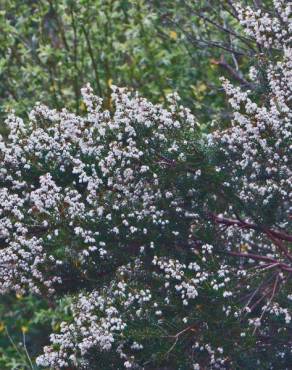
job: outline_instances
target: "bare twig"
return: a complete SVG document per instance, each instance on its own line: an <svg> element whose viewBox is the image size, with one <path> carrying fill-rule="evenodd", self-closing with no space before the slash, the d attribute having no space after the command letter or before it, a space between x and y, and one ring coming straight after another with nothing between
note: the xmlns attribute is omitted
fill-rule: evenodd
<svg viewBox="0 0 292 370"><path fill-rule="evenodd" d="M212 63L221 67L225 69L234 79L238 81L243 85L247 86L251 88L254 88L254 84L253 84L249 82L245 79L233 68L226 62L223 55L222 54L220 60L216 60L214 59L213 58ZM233 54L232 54L233 56L235 55Z"/></svg>
<svg viewBox="0 0 292 370"><path fill-rule="evenodd" d="M92 64L95 76L98 92L99 96L102 97L102 90L99 76L98 67L94 54L91 43L88 31L86 29L82 23L81 28L83 33L85 37L86 42L88 51Z"/></svg>
<svg viewBox="0 0 292 370"><path fill-rule="evenodd" d="M259 255L258 254L246 253L235 252L227 251L228 252L223 252L231 256L249 258L255 260L267 262L269 262L276 265L283 270L290 272L292 272L292 267L288 265L287 264L276 260L270 257Z"/></svg>
<svg viewBox="0 0 292 370"><path fill-rule="evenodd" d="M179 337L186 332L192 330L194 330L195 325L191 325L187 327L176 334L172 336L168 336L175 339L174 343L172 345L168 351L167 351L166 355L168 355L173 349L178 341Z"/></svg>
<svg viewBox="0 0 292 370"><path fill-rule="evenodd" d="M26 340L25 333L23 330L22 334L23 332L23 344L25 352L31 368L32 370L34 369L34 365L33 367L32 361L27 349L26 344Z"/></svg>
<svg viewBox="0 0 292 370"><path fill-rule="evenodd" d="M278 231L273 229L266 228L260 225L257 225L253 223L246 221L240 220L236 220L219 216L211 213L209 215L211 219L215 222L219 224L222 224L230 226L237 226L244 229L252 229L258 231L264 232L266 234L278 239L292 242L292 235L286 233L282 231Z"/></svg>

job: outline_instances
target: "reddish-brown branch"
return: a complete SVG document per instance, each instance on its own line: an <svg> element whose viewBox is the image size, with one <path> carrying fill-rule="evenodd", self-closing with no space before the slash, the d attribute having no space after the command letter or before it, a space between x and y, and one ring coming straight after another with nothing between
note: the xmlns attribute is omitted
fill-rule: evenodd
<svg viewBox="0 0 292 370"><path fill-rule="evenodd" d="M263 232L269 236L282 240L292 242L292 235L290 235L282 231L279 231L263 227L250 222L221 217L217 215L211 214L210 215L211 219L213 219L216 223L221 224L223 224L229 226L237 226L241 228L250 229Z"/></svg>
<svg viewBox="0 0 292 370"><path fill-rule="evenodd" d="M269 262L282 269L283 270L287 271L292 272L292 267L285 263L281 262L278 261L270 257L264 256L259 255L250 253L230 252L226 252L227 254L232 256L239 257L249 258L255 260L263 261L265 262Z"/></svg>
<svg viewBox="0 0 292 370"><path fill-rule="evenodd" d="M238 81L243 85L251 87L254 87L253 84L252 84L246 80L233 68L226 62L223 55L222 55L220 59L221 60L218 60L212 59L211 63L219 66L226 70L234 79Z"/></svg>
<svg viewBox="0 0 292 370"><path fill-rule="evenodd" d="M278 239L273 236L274 235L269 232L271 231L267 231L267 234L270 238L277 246L289 260L290 261L292 262L292 257L289 253L288 248Z"/></svg>
<svg viewBox="0 0 292 370"><path fill-rule="evenodd" d="M272 290L270 289L260 297L250 308L250 312L253 312L256 307L261 303L263 299L265 299L266 296L270 294Z"/></svg>

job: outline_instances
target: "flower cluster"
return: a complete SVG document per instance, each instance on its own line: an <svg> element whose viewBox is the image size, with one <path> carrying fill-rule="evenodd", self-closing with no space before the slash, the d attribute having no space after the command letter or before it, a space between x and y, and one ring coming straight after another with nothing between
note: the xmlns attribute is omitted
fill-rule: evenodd
<svg viewBox="0 0 292 370"><path fill-rule="evenodd" d="M0 168L1 194L1 238L4 242L0 257L3 262L0 271L0 279L4 282L1 288L2 292L12 289L22 293L28 288L38 293L48 287L51 294L56 282L61 281L58 272L65 273L60 264L82 265L84 270L95 265L102 270L101 264L113 260L116 252L141 239L135 249L144 248L144 243L151 243L151 229L168 229L170 212L176 213L175 184L169 184L167 191L163 192L159 172L165 156L170 161L184 162L184 133L194 131L195 120L188 110L180 106L178 96L169 96L170 106L169 110L153 105L139 96L123 89L114 88L112 99L115 108L114 113L102 110L102 101L93 94L89 85L82 92L88 112L87 116L80 117L65 111L57 112L39 104L30 114L30 121L27 126L17 117L10 115L6 122L10 131L7 140L2 137L0 150L1 164ZM23 273L26 277L21 279Z"/></svg>
<svg viewBox="0 0 292 370"><path fill-rule="evenodd" d="M196 315L199 294L197 289L202 289L208 280L211 285L215 283L217 275L212 278L208 272L201 271L205 266L201 268L193 254L193 261L188 266L176 260L155 256L152 262L152 267L148 266L138 258L135 263L120 267L114 280L109 283L106 288L79 295L71 307L72 313L72 321L60 323L60 333L50 335L51 345L44 348L44 354L37 358L37 365L53 368L76 366L83 368L89 367L91 356L102 356L103 353L110 357L116 356L120 358L125 368L135 368L139 369L143 367L143 351L149 348L149 335L155 343L160 337L163 330L169 353L176 343L176 339L182 334L195 329L190 323ZM197 341L193 344L192 353L199 352L209 359L211 365L225 363L226 358L222 357L223 349L221 348L218 353L212 350L210 344L199 345ZM178 333L172 334L171 321L182 328ZM153 332L149 334L145 333L139 328L146 324ZM175 318L175 313L179 309L184 310L184 318ZM225 276L225 271L223 266L219 273L219 279ZM192 365L192 354L188 354L188 363ZM198 325L197 330L202 330ZM185 308L188 304L191 308ZM220 287L224 286L224 282Z"/></svg>
<svg viewBox="0 0 292 370"><path fill-rule="evenodd" d="M274 9L278 10L275 17L260 8L254 11L250 6L244 7L240 4L236 6L238 13L239 19L245 30L247 35L255 39L257 43L266 48L276 48L282 49L283 46L288 47L292 40L291 33L292 30L291 25L291 2L283 0L274 0Z"/></svg>
<svg viewBox="0 0 292 370"><path fill-rule="evenodd" d="M59 367L78 366L87 366L91 353L116 351L118 355L124 362L125 367L132 367L134 359L134 353L143 349L143 345L134 340L125 336L125 332L133 319L137 323L148 315L151 310L154 310L154 306L149 303L152 299L152 295L149 289L139 287L139 274L136 281L132 281L132 274L140 273L141 263L137 260L133 270L128 266L119 268L117 279L111 282L106 289L99 291L94 291L88 294L80 294L72 308L73 319L71 323L61 322L61 327L60 334L52 334L50 339L53 345L44 348L44 354L38 357L37 362L40 366L49 366L55 368Z"/></svg>

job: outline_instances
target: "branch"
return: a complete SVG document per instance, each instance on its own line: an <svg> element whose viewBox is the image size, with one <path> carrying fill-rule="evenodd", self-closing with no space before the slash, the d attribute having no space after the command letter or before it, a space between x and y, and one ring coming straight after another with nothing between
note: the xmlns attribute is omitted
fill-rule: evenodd
<svg viewBox="0 0 292 370"><path fill-rule="evenodd" d="M269 262L273 264L278 267L279 267L283 270L290 272L292 272L292 267L285 263L281 262L278 261L270 257L249 253L232 252L226 251L228 252L223 252L231 256L249 258L255 260L263 261L265 262Z"/></svg>
<svg viewBox="0 0 292 370"><path fill-rule="evenodd" d="M254 88L254 84L253 84L249 82L245 79L233 68L224 60L224 56L222 55L219 61L214 59L211 62L211 63L219 66L225 69L234 79L238 81L243 85L247 86L251 88Z"/></svg>
<svg viewBox="0 0 292 370"><path fill-rule="evenodd" d="M91 60L95 75L96 82L99 96L102 97L102 92L99 75L98 70L98 66L95 58L94 55L88 32L84 26L83 24L81 27L82 31L84 34L88 50L89 55Z"/></svg>
<svg viewBox="0 0 292 370"><path fill-rule="evenodd" d="M256 224L241 220L236 220L228 218L221 217L217 215L210 213L209 215L212 220L219 224L223 224L229 226L237 226L241 228L250 229L263 232L269 236L278 239L287 241L292 242L292 235L286 233L281 231L266 228Z"/></svg>

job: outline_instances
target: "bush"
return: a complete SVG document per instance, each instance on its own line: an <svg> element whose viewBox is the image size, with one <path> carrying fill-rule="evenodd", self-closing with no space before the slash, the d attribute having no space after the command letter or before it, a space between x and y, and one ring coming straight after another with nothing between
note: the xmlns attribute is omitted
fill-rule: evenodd
<svg viewBox="0 0 292 370"><path fill-rule="evenodd" d="M136 369L288 369L291 362L291 289L292 255L290 251L291 233L289 199L291 195L291 65L290 6L276 0L273 14L247 7L235 6L236 14L248 37L254 40L262 69L250 68L250 79L239 88L224 78L223 85L234 115L230 126L204 132L190 110L183 106L177 93L165 96L165 106L151 103L133 90L111 86L111 95L104 100L94 94L89 84L81 90L85 113L79 114L63 109L59 111L39 104L30 112L28 123L11 113L6 120L7 134L0 142L0 207L1 223L0 278L2 295L14 292L19 298L31 293L42 311L52 315L53 333L36 359L37 366L48 368L105 369L131 368ZM23 329L24 354L33 367L25 342L25 329ZM33 324L37 328L46 322L44 313ZM51 313L55 305L58 309L55 316Z"/></svg>

